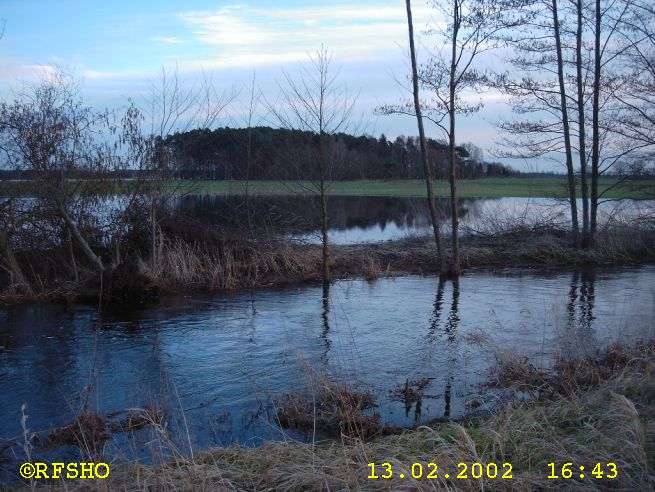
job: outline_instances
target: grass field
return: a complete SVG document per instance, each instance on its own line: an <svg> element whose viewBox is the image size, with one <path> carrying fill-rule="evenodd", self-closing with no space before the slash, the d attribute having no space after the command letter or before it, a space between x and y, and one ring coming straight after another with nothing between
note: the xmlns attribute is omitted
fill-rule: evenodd
<svg viewBox="0 0 655 492"><path fill-rule="evenodd" d="M475 180L463 180L458 182L458 196L465 198L478 197L530 197L563 198L567 196L566 178L486 178ZM330 184L329 194L340 196L379 196L422 197L426 196L424 181L416 180L396 181L338 181ZM246 181L201 181L193 182L177 181L168 183L169 189L175 189L181 193L188 192L206 194L218 194L241 193L246 189ZM247 184L249 192L255 194L285 194L310 193L317 188L311 182L263 181L252 181ZM643 199L655 199L655 179L622 183L604 194L602 198L620 199L624 198ZM442 197L449 196L448 182L435 182L435 194ZM605 179L600 181L599 189L601 192L616 184L615 179Z"/></svg>
<svg viewBox="0 0 655 492"><path fill-rule="evenodd" d="M566 178L514 177L510 178L487 178L472 180L462 180L457 182L457 196L463 198L537 197L550 198L564 198L568 196ZM261 195L268 194L290 195L297 194L310 194L318 192L317 183L302 181L241 181L237 180L211 181L172 180L164 182L163 189L176 194L190 193L216 195L243 193L247 189L249 193ZM426 197L425 184L422 180L385 180L361 181L336 181L329 184L329 194L338 196ZM655 179L649 180L628 181L618 184L616 179L601 179L599 186L600 193L610 190L601 195L602 199L655 199ZM6 195L11 192L26 195L33 194L34 183L27 181L8 181L0 184L0 195ZM449 187L446 181L436 181L434 185L435 195L439 197L449 197ZM122 193L121 186L117 183L114 193Z"/></svg>

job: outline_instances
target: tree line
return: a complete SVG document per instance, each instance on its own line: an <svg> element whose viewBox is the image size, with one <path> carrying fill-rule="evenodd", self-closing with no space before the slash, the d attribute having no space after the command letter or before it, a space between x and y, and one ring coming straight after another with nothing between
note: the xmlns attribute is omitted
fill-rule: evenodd
<svg viewBox="0 0 655 492"><path fill-rule="evenodd" d="M251 128L238 128L196 129L167 136L157 142L171 157L167 165L180 179L208 179L212 180L241 179L263 180L288 179L314 180L318 178L317 171L307 160L318 148L320 136L309 131L259 126ZM356 136L344 133L338 133L326 136L331 165L330 170L331 178L336 180L401 179L422 179L424 171L422 166L418 138L410 136L399 136L394 140L390 140L383 134L378 138L366 135ZM457 174L460 179L517 175L517 171L504 164L485 162L481 159L481 150L471 144L457 147ZM429 138L427 144L429 161L434 179L445 179L448 171L448 144Z"/></svg>

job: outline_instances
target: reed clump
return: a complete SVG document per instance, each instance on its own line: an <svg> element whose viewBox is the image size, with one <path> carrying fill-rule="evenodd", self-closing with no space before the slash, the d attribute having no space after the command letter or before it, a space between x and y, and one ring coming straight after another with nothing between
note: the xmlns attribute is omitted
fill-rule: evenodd
<svg viewBox="0 0 655 492"><path fill-rule="evenodd" d="M311 392L297 394L293 393L284 394L275 404L277 411L277 420L281 427L304 431L311 431L315 430L324 436L342 436L365 438L382 433L383 428L380 423L380 415L372 411L376 405L372 393L358 391L343 384L335 383L326 379L315 385Z"/></svg>
<svg viewBox="0 0 655 492"><path fill-rule="evenodd" d="M106 441L110 438L110 433L106 418L102 415L96 412L87 411L79 415L69 424L65 426L54 428L48 435L46 441L46 445L74 445L84 449L98 449Z"/></svg>
<svg viewBox="0 0 655 492"><path fill-rule="evenodd" d="M552 369L540 369L529 362L527 357L518 356L515 352L504 352L496 355L496 363L491 380L484 386L499 388L515 388L539 396L554 394L568 395L574 394L581 388L589 388L599 386L619 372L629 370L650 375L655 374L655 341L639 343L629 349L620 344L614 344L605 348L596 355L569 359L558 357Z"/></svg>
<svg viewBox="0 0 655 492"><path fill-rule="evenodd" d="M283 242L273 242L259 248L248 245L221 245L217 247L211 247L207 245L186 243L178 238L164 244L154 275L164 287L170 289L181 286L206 289L230 289L259 287L279 283L286 279L300 281L318 278L320 271L320 257L314 249Z"/></svg>
<svg viewBox="0 0 655 492"><path fill-rule="evenodd" d="M117 412L105 415L92 411L85 411L76 416L71 423L64 426L54 428L42 439L36 438L37 444L44 447L75 446L89 455L96 456L102 450L103 446L115 433L126 432L134 432L150 426L161 426L164 419L164 411L162 407L157 405L148 405L143 408L132 408L122 412Z"/></svg>

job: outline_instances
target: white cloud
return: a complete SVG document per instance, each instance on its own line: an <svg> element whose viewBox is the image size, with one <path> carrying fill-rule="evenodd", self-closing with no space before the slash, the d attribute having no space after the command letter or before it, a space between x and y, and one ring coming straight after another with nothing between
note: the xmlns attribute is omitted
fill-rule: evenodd
<svg viewBox="0 0 655 492"><path fill-rule="evenodd" d="M0 82L7 87L15 86L20 81L33 81L43 77L47 78L54 74L55 70L55 65L58 60L52 60L52 64L23 63L19 60L8 58L1 58L0 63L3 67L2 73L0 73Z"/></svg>
<svg viewBox="0 0 655 492"><path fill-rule="evenodd" d="M155 37L151 38L151 41L158 43L169 45L176 44L182 44L186 42L186 41L181 38L172 36L165 36L161 37Z"/></svg>
<svg viewBox="0 0 655 492"><path fill-rule="evenodd" d="M180 14L180 18L191 30L198 42L216 49L210 58L202 62L203 66L220 67L249 67L286 62L306 60L308 50L312 51L324 45L340 60L363 60L398 54L398 47L407 45L406 11L400 1L398 6L376 4L359 6L345 5L290 9L264 8L252 8L241 5L228 6L216 11L193 11ZM417 4L414 8L415 25L418 32L432 20L435 11L427 6Z"/></svg>
<svg viewBox="0 0 655 492"><path fill-rule="evenodd" d="M82 71L82 76L87 79L110 79L125 78L136 77L143 74L145 72L135 70L113 71L100 71L88 69Z"/></svg>

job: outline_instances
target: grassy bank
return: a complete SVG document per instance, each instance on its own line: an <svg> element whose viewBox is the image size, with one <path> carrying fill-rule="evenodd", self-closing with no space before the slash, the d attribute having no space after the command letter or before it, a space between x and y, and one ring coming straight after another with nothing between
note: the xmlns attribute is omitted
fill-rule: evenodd
<svg viewBox="0 0 655 492"><path fill-rule="evenodd" d="M159 267L155 272L146 272L166 291L195 290L230 290L280 286L317 281L321 278L321 244L298 244L286 241L270 242L248 247L216 247L211 244L190 246L187 242L178 240L164 244ZM517 225L488 235L472 234L463 237L461 243L461 262L463 268L553 267L609 266L655 262L655 231L636 227L617 228L601 231L595 247L587 249L574 248L566 232L553 227L531 227ZM428 236L381 243L331 246L331 268L335 278L360 278L372 280L385 276L439 273L439 267L433 242ZM449 258L450 250L445 245L445 255Z"/></svg>
<svg viewBox="0 0 655 492"><path fill-rule="evenodd" d="M458 196L463 198L486 197L490 198L511 197L567 198L566 178L485 178L475 180L462 180L458 182ZM425 182L418 180L394 180L392 181L337 181L330 184L329 194L339 196L375 196L426 197ZM613 188L604 195L605 198L620 199L627 198L638 199L655 198L655 180L649 180L626 182L618 186L616 179L600 179L599 189L600 193L609 188ZM246 183L242 181L201 181L192 183L178 182L170 182L167 186L178 191L211 194L242 193L246 188ZM287 194L311 192L312 184L280 181L252 181L247 184L250 193L259 194ZM436 181L434 185L435 196L449 197L448 183L444 181Z"/></svg>
<svg viewBox="0 0 655 492"><path fill-rule="evenodd" d="M300 244L282 240L257 243L218 241L207 238L193 243L189 237L178 237L162 242L157 268L153 270L145 259L133 258L110 273L102 282L104 295L120 302L147 302L166 292L225 291L274 287L321 280L321 245ZM461 264L463 269L476 268L615 266L655 262L655 231L649 226L618 226L600 231L596 246L586 249L572 247L568 233L553 226L515 224L488 234L476 233L465 235L461 241ZM428 236L380 243L336 246L331 247L331 265L334 278L360 278L372 280L385 276L440 273L433 242ZM52 280L47 283L34 284L28 293L9 288L0 293L0 303L9 304L35 299L74 299L98 297L101 285L94 272L87 270L78 282ZM449 248L445 246L446 259L450 254Z"/></svg>
<svg viewBox="0 0 655 492"><path fill-rule="evenodd" d="M500 359L496 384L532 395L534 399L528 403L513 399L496 413L488 416L431 424L393 435L366 440L345 437L320 443L270 442L252 450L236 446L215 449L155 466L132 464L114 464L108 481L53 483L57 490L157 490L387 490L391 489L420 490L653 490L655 482L655 346L652 342L629 349L613 346L596 358L560 363L549 373L539 371L517 356ZM472 463L483 464L482 478L472 478L479 473ZM464 468L460 463L467 463L466 478L456 478ZM382 462L392 467L391 478L383 479L388 473ZM370 478L370 463L374 463L376 478ZM494 479L494 467L486 468L491 462L497 464L498 474ZM35 489L50 490L50 486L35 484ZM556 478L547 478L553 471L548 463L553 463ZM430 470L437 476L428 480ZM437 464L436 472L428 463Z"/></svg>

